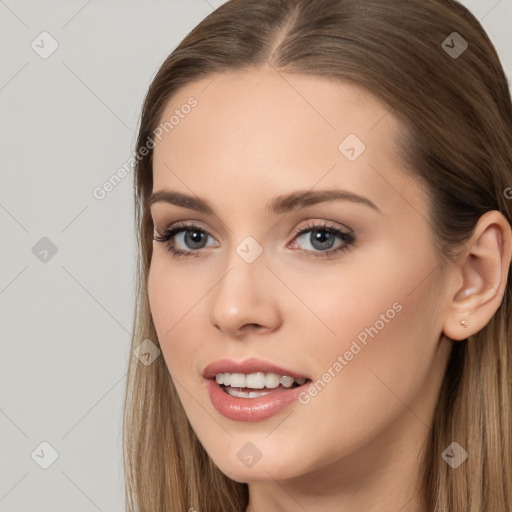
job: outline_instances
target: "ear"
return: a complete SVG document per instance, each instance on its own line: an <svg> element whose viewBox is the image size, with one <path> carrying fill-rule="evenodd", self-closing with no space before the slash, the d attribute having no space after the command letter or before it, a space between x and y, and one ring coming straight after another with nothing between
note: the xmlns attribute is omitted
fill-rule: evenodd
<svg viewBox="0 0 512 512"><path fill-rule="evenodd" d="M501 304L507 282L508 272L512 255L511 228L506 218L500 212L493 210L485 213L478 221L472 236L465 244L466 248L455 267L455 292L449 306L443 327L444 335L453 340L463 340L482 329L490 320Z"/></svg>

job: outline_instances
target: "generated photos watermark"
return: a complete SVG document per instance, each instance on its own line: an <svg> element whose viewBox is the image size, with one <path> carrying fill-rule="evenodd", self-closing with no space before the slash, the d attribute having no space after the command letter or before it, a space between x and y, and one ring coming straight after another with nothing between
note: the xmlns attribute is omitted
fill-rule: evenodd
<svg viewBox="0 0 512 512"><path fill-rule="evenodd" d="M114 173L101 185L93 188L92 194L95 199L102 200L120 184L133 170L136 164L146 156L156 146L155 138L161 141L164 133L169 134L198 104L197 99L192 96L183 104L175 110L168 120L162 123L152 132L152 136L148 136L145 143Z"/></svg>
<svg viewBox="0 0 512 512"><path fill-rule="evenodd" d="M343 355L338 355L336 361L327 369L317 381L313 382L298 396L298 400L301 404L305 405L309 404L312 398L318 395L334 377L342 371L357 354L367 345L369 338L375 338L385 327L389 323L402 311L403 307L401 303L395 302L391 307L379 315L379 319L375 321L373 325L362 330L358 334L351 344L349 349L345 351Z"/></svg>

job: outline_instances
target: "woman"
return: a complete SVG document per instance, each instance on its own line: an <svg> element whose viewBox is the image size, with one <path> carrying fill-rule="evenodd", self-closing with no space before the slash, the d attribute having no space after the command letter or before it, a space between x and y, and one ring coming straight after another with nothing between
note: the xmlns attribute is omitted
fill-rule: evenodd
<svg viewBox="0 0 512 512"><path fill-rule="evenodd" d="M140 256L133 350L144 340L149 360L131 359L125 407L125 460L129 511L273 511L504 512L512 509L511 320L512 109L507 80L492 43L474 16L454 0L230 0L204 19L167 58L153 80L144 103L137 145L135 196Z"/></svg>

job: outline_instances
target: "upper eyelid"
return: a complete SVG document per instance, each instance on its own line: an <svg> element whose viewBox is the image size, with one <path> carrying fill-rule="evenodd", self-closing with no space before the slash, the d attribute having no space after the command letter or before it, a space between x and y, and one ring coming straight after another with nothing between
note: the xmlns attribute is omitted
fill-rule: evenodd
<svg viewBox="0 0 512 512"><path fill-rule="evenodd" d="M163 223L162 227L160 228L157 227L157 223L153 222L154 230L160 232L164 232L175 229L179 228L184 229L192 229L196 227L207 233L211 235L211 230L208 228L202 226L202 222L197 220L192 220L188 221L178 221L167 223Z"/></svg>
<svg viewBox="0 0 512 512"><path fill-rule="evenodd" d="M185 221L177 221L166 223L165 222L160 231L172 229L181 227L182 229L198 227L206 232L210 233L210 228L204 227L203 221L197 220L187 220ZM353 232L353 229L346 225L336 221L332 221L318 218L314 218L303 221L314 226L315 227L319 225L326 225L329 227L334 227L341 230L346 230L349 232ZM154 229L157 230L157 223L153 222ZM297 230L304 228L308 228L307 224L306 226L301 226L301 228L297 228Z"/></svg>

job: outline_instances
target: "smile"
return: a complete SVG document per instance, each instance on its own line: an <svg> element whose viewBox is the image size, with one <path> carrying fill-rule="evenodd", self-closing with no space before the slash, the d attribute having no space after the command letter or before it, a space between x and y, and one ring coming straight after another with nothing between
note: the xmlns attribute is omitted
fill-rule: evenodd
<svg viewBox="0 0 512 512"><path fill-rule="evenodd" d="M295 379L289 376L281 376L277 374L267 374L259 373L246 375L242 374L217 374L215 378L208 379L206 383L208 395L213 406L220 414L229 419L236 421L251 422L264 420L272 417L297 401L299 396L312 381L304 378ZM220 384L218 380L224 381L224 375L227 375L226 382L229 378L230 385ZM270 385L275 387L260 386L263 379L267 382L268 377ZM240 383L244 379L246 385L241 386L232 385ZM256 375L256 382L251 383L252 375ZM249 377L250 387L246 384ZM234 382L230 380L234 375ZM256 384L258 387L251 387Z"/></svg>
<svg viewBox="0 0 512 512"><path fill-rule="evenodd" d="M234 373L218 373L215 377L216 381L222 388L225 392L231 396L252 399L267 395L273 392L277 389L291 389L295 387L303 385L307 379L303 378L294 378L290 376L275 374L277 373L268 373L259 372L250 374Z"/></svg>

